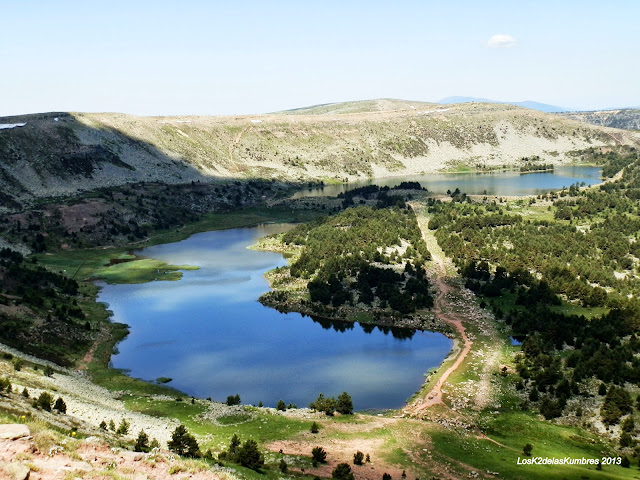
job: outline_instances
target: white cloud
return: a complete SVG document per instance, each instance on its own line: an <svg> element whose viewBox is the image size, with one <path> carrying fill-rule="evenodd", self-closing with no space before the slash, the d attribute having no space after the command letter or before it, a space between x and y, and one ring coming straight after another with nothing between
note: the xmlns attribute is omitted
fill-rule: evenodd
<svg viewBox="0 0 640 480"><path fill-rule="evenodd" d="M505 34L495 34L489 39L487 43L487 47L492 48L505 48L512 47L517 45L517 40L513 36Z"/></svg>

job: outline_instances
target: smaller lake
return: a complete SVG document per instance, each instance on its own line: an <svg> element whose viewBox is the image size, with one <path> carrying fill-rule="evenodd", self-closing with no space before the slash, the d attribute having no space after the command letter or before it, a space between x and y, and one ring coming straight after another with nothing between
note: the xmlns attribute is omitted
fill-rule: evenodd
<svg viewBox="0 0 640 480"><path fill-rule="evenodd" d="M130 335L117 346L119 353L112 357L113 367L130 370L132 376L150 380L163 376L175 379L169 384L190 395L224 401L228 395L240 394L243 403L275 405L279 399L306 407L321 392L334 397L345 390L351 394L356 409L400 407L424 383L424 374L430 369L438 366L451 350L452 340L439 333L404 330L392 332L353 323L317 321L296 313L282 314L259 303L256 299L269 288L263 276L265 271L287 263L281 254L246 249L259 237L287 230L291 225L265 225L257 227L200 233L180 242L147 248L139 253L174 264L198 265L200 270L184 272L183 278L176 282L154 282L137 285L102 285L99 301L106 302L114 313L112 320L130 325Z"/></svg>
<svg viewBox="0 0 640 480"><path fill-rule="evenodd" d="M585 186L601 182L601 168L586 166L560 166L555 168L553 172L544 172L520 174L519 172L472 173L458 174L444 173L371 179L352 182L348 184L327 185L322 188L311 188L296 193L292 198L297 198L313 196L336 196L340 193L356 188L372 184L393 187L404 181L417 181L425 188L434 193L444 194L449 190L454 191L457 187L462 192L473 195L498 195L511 196L536 195L559 190L572 184L584 182Z"/></svg>

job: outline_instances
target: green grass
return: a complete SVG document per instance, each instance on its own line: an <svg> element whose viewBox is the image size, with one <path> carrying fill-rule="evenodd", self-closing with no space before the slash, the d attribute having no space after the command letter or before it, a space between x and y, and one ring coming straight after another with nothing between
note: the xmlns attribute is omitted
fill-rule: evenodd
<svg viewBox="0 0 640 480"><path fill-rule="evenodd" d="M556 312L561 313L565 315L575 315L579 316L582 315L589 319L606 315L609 311L609 309L605 307L584 307L565 302L563 302L562 305L556 306L551 306L549 310Z"/></svg>
<svg viewBox="0 0 640 480"><path fill-rule="evenodd" d="M246 414L236 414L228 415L217 418L217 422L222 425L234 425L247 422L252 419L251 415L244 413Z"/></svg>
<svg viewBox="0 0 640 480"><path fill-rule="evenodd" d="M182 276L181 270L197 270L199 267L186 265L177 266L168 264L162 261L148 258L141 258L139 259L116 264L100 268L94 273L93 278L103 280L107 283L112 284L129 284L144 283L152 281L174 281L179 280Z"/></svg>

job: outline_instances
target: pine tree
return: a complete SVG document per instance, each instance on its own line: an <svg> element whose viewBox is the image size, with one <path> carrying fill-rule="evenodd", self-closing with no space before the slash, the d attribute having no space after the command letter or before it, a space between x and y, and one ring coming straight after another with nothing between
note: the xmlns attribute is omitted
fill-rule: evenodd
<svg viewBox="0 0 640 480"><path fill-rule="evenodd" d="M187 430L183 425L179 425L172 434L172 438L168 443L169 450L181 456L196 458L200 456L199 446L196 440Z"/></svg>
<svg viewBox="0 0 640 480"><path fill-rule="evenodd" d="M327 454L325 450L322 447L318 446L312 449L312 458L317 462L321 463L325 463Z"/></svg>
<svg viewBox="0 0 640 480"><path fill-rule="evenodd" d="M116 434L122 435L126 435L129 431L130 425L127 420L123 418L120 423L116 431Z"/></svg>
<svg viewBox="0 0 640 480"><path fill-rule="evenodd" d="M55 402L53 409L56 410L60 413L66 413L66 404L62 398L60 397L59 396Z"/></svg>
<svg viewBox="0 0 640 480"><path fill-rule="evenodd" d="M353 405L352 400L350 396L347 392L344 392L338 397L335 405L336 411L342 414L353 414Z"/></svg>
<svg viewBox="0 0 640 480"><path fill-rule="evenodd" d="M36 401L36 406L46 411L51 411L51 407L53 402L53 397L47 392L42 392Z"/></svg>
<svg viewBox="0 0 640 480"><path fill-rule="evenodd" d="M339 480L354 480L354 476L351 470L351 467L346 463L339 463L336 467L332 472L332 478Z"/></svg>
<svg viewBox="0 0 640 480"><path fill-rule="evenodd" d="M149 445L149 438L147 434L142 429L138 435L134 448L134 451L139 452L149 452L151 449Z"/></svg>
<svg viewBox="0 0 640 480"><path fill-rule="evenodd" d="M260 452L256 441L249 439L237 450L237 455L238 463L247 468L257 471L264 466L264 457Z"/></svg>

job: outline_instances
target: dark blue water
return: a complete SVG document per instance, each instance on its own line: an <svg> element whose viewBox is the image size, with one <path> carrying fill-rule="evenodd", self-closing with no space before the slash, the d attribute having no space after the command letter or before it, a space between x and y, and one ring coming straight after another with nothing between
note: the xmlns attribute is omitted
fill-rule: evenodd
<svg viewBox="0 0 640 480"><path fill-rule="evenodd" d="M420 175L382 178L352 182L348 184L328 185L322 188L304 190L295 194L294 198L319 195L335 196L342 192L355 188L371 184L393 187L404 181L416 181L431 192L443 194L449 190L454 191L457 187L462 192L475 195L500 195L511 196L536 195L558 190L576 183L584 183L590 185L601 182L601 167L573 166L556 167L553 172L519 174L519 172L476 173L458 174L437 173L426 175Z"/></svg>
<svg viewBox="0 0 640 480"><path fill-rule="evenodd" d="M172 386L197 397L225 400L228 395L240 394L243 403L275 405L279 399L306 407L321 392L327 395L337 395L344 391L351 393L356 409L400 407L410 395L419 389L428 370L439 365L451 349L452 341L442 334L416 331L411 338L400 338L399 332L384 332L376 327L368 334L360 324L319 322L299 314L282 314L259 303L256 298L269 289L262 273L287 263L280 254L248 250L246 247L262 236L286 230L286 225L266 225L261 227L200 233L180 242L146 248L142 254L174 264L199 265L198 271L185 271L182 280L175 282L155 282L138 285L104 285L98 300L108 303L116 321L130 325L131 334L118 345L119 353L111 358L115 367L130 370L132 376L152 380L161 376L173 378Z"/></svg>

